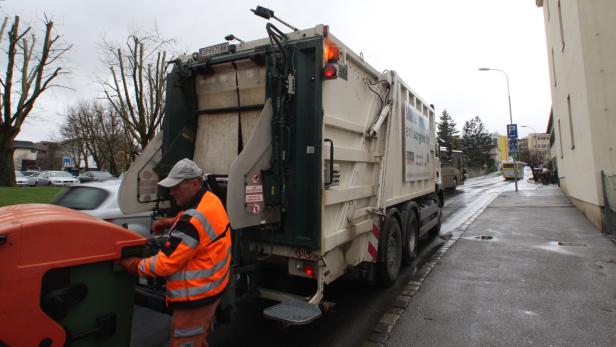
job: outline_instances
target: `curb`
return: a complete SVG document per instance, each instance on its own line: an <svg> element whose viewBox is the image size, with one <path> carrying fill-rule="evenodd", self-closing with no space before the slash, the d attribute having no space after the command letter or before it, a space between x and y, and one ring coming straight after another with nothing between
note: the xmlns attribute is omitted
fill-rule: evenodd
<svg viewBox="0 0 616 347"><path fill-rule="evenodd" d="M467 221L450 234L451 238L439 249L432 256L411 278L403 290L399 293L394 302L383 315L369 336L367 341L362 344L362 347L385 347L391 333L410 302L420 289L425 279L440 260L470 226L484 211L494 200L500 193L496 194L473 214ZM439 237L450 236L446 234Z"/></svg>

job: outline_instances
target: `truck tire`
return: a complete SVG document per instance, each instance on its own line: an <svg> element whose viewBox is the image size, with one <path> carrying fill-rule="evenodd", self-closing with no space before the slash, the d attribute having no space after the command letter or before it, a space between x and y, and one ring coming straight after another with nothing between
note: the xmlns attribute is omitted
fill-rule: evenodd
<svg viewBox="0 0 616 347"><path fill-rule="evenodd" d="M419 241L419 230L417 222L417 218L415 212L412 208L409 208L407 214L406 231L406 235L405 242L403 246L402 256L402 260L404 265L408 265L412 264L415 260L417 256L418 245Z"/></svg>
<svg viewBox="0 0 616 347"><path fill-rule="evenodd" d="M440 210L438 213L438 221L436 225L432 228L429 231L429 237L438 237L440 233L441 227L441 218L442 214Z"/></svg>
<svg viewBox="0 0 616 347"><path fill-rule="evenodd" d="M452 186L452 190L454 190L454 192L457 188L458 183L457 178L458 177L454 177L453 180Z"/></svg>
<svg viewBox="0 0 616 347"><path fill-rule="evenodd" d="M396 280L400 271L402 259L402 236L400 224L397 218L391 213L386 219L384 228L379 241L379 259L381 260L379 263L379 272L380 283L384 286L391 286Z"/></svg>

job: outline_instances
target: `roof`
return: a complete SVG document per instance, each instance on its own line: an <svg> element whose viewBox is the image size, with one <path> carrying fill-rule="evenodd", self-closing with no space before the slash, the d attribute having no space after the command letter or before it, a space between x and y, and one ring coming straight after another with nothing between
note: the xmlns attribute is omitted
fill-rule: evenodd
<svg viewBox="0 0 616 347"><path fill-rule="evenodd" d="M34 149L38 150L39 148L36 144L30 141L13 140L13 146L16 150L17 148L30 149Z"/></svg>

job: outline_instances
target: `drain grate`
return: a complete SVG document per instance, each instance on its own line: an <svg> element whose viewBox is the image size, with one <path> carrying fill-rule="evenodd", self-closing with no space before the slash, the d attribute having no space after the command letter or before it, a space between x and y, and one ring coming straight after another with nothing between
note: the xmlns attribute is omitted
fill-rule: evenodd
<svg viewBox="0 0 616 347"><path fill-rule="evenodd" d="M491 236L481 235L479 236L475 236L475 239L482 240L491 240L494 238Z"/></svg>
<svg viewBox="0 0 616 347"><path fill-rule="evenodd" d="M587 247L588 245L584 243L574 242L558 242L559 247L560 246L567 247Z"/></svg>

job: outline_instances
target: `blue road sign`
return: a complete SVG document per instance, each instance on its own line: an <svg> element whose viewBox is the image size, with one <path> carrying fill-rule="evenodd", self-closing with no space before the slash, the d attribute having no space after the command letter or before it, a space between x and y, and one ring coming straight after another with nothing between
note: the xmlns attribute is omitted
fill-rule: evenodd
<svg viewBox="0 0 616 347"><path fill-rule="evenodd" d="M509 139L513 138L517 139L518 138L517 125L518 124L510 124L508 125L507 126L507 136Z"/></svg>
<svg viewBox="0 0 616 347"><path fill-rule="evenodd" d="M67 156L63 157L63 168L69 168L73 166L72 163L72 158L70 157L65 157Z"/></svg>
<svg viewBox="0 0 616 347"><path fill-rule="evenodd" d="M509 138L508 142L509 144L509 153L517 153L518 151L518 139L516 138Z"/></svg>

